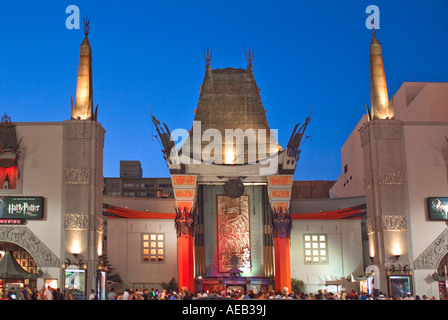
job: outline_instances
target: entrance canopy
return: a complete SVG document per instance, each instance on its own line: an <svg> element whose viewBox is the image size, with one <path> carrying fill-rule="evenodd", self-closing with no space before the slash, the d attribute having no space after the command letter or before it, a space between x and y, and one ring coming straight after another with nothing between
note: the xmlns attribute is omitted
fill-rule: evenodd
<svg viewBox="0 0 448 320"><path fill-rule="evenodd" d="M30 273L24 270L17 262L11 252L6 252L4 256L0 261L0 279L12 279L16 280L31 279L37 279L37 273Z"/></svg>

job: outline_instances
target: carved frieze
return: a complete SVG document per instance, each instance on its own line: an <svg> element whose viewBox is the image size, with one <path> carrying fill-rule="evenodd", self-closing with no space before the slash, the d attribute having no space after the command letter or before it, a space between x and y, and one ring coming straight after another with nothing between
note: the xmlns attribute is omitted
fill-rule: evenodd
<svg viewBox="0 0 448 320"><path fill-rule="evenodd" d="M88 230L89 228L89 216L86 214L65 214L64 219L64 224L65 230Z"/></svg>
<svg viewBox="0 0 448 320"><path fill-rule="evenodd" d="M372 187L373 183L373 178L371 173L370 172L366 172L368 173L365 173L363 178L364 182L364 189L366 190Z"/></svg>
<svg viewBox="0 0 448 320"><path fill-rule="evenodd" d="M366 222L367 234L371 234L378 231L377 226L381 226L381 231L407 231L408 227L407 218L401 215L381 215L376 218L374 217L369 217Z"/></svg>
<svg viewBox="0 0 448 320"><path fill-rule="evenodd" d="M448 250L448 229L445 229L430 246L428 246L424 252L414 261L414 265L415 269L437 269L439 263L442 258L447 254Z"/></svg>
<svg viewBox="0 0 448 320"><path fill-rule="evenodd" d="M378 139L400 139L402 138L401 129L401 125L397 123L390 123L386 124L376 124L375 127L375 137Z"/></svg>
<svg viewBox="0 0 448 320"><path fill-rule="evenodd" d="M407 229L407 220L405 216L397 215L382 215L382 230L385 231L406 231Z"/></svg>
<svg viewBox="0 0 448 320"><path fill-rule="evenodd" d="M366 222L367 234L371 234L375 232L376 231L375 222L374 218L370 217L369 217Z"/></svg>
<svg viewBox="0 0 448 320"><path fill-rule="evenodd" d="M104 219L102 218L97 217L95 218L96 222L95 224L96 232L103 234L104 230Z"/></svg>
<svg viewBox="0 0 448 320"><path fill-rule="evenodd" d="M378 169L378 183L381 184L391 185L392 184L403 184L404 182L404 174L402 170L400 169L392 168L394 169Z"/></svg>
<svg viewBox="0 0 448 320"><path fill-rule="evenodd" d="M232 198L222 195L217 195L217 230L218 252L218 268L219 272L228 272L232 267L231 259L235 256L238 258L237 268L244 272L251 272L251 253L250 230L249 198L246 194L238 198Z"/></svg>
<svg viewBox="0 0 448 320"><path fill-rule="evenodd" d="M369 126L365 126L361 128L359 132L360 132L361 143L361 147L363 147L370 141L370 137Z"/></svg>
<svg viewBox="0 0 448 320"><path fill-rule="evenodd" d="M65 183L68 184L89 184L90 182L90 169L88 168L69 168L65 169Z"/></svg>
<svg viewBox="0 0 448 320"><path fill-rule="evenodd" d="M5 241L13 243L18 245L22 247L30 253L38 265L38 267L60 267L60 260L26 227L16 227L2 226L0 229L0 241Z"/></svg>
<svg viewBox="0 0 448 320"><path fill-rule="evenodd" d="M101 127L99 127L97 131L97 141L100 145L104 147L105 134L105 130Z"/></svg>
<svg viewBox="0 0 448 320"><path fill-rule="evenodd" d="M91 125L87 123L66 123L64 127L64 138L67 139L90 139L91 137Z"/></svg>

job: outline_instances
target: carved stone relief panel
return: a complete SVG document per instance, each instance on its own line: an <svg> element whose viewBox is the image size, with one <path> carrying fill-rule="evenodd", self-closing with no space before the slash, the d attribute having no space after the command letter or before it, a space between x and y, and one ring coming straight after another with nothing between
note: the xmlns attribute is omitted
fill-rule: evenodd
<svg viewBox="0 0 448 320"><path fill-rule="evenodd" d="M38 267L59 267L61 262L59 258L55 255L26 227L15 227L3 226L0 229L0 241L5 241L13 243L18 245L22 247L30 253L38 265Z"/></svg>
<svg viewBox="0 0 448 320"><path fill-rule="evenodd" d="M369 126L365 126L361 128L359 132L360 132L361 143L361 147L363 147L370 141L370 137Z"/></svg>
<svg viewBox="0 0 448 320"><path fill-rule="evenodd" d="M98 127L97 132L97 141L100 145L104 147L105 133L105 131L102 127Z"/></svg>
<svg viewBox="0 0 448 320"><path fill-rule="evenodd" d="M400 169L378 169L378 180L379 184L403 184L404 182L404 174L402 170Z"/></svg>
<svg viewBox="0 0 448 320"><path fill-rule="evenodd" d="M385 231L406 231L407 229L407 220L405 216L397 215L382 215L382 230Z"/></svg>
<svg viewBox="0 0 448 320"><path fill-rule="evenodd" d="M91 135L91 128L90 124L84 123L66 123L64 127L64 138L67 139L90 139Z"/></svg>
<svg viewBox="0 0 448 320"><path fill-rule="evenodd" d="M65 214L64 219L64 226L65 230L88 230L89 228L89 216L86 214Z"/></svg>
<svg viewBox="0 0 448 320"><path fill-rule="evenodd" d="M217 228L218 250L219 254L218 265L219 272L228 272L232 267L231 259L235 256L239 258L237 266L242 272L249 272L251 269L251 255L249 211L249 197L244 195L238 198L232 198L222 195L217 195Z"/></svg>
<svg viewBox="0 0 448 320"><path fill-rule="evenodd" d="M402 138L401 129L401 125L399 124L376 124L375 127L375 137L378 139L400 139Z"/></svg>
<svg viewBox="0 0 448 320"><path fill-rule="evenodd" d="M88 168L69 168L65 169L65 183L68 184L89 184L90 182L90 169Z"/></svg>
<svg viewBox="0 0 448 320"><path fill-rule="evenodd" d="M371 234L375 232L376 231L375 220L373 217L369 217L366 222L367 234Z"/></svg>
<svg viewBox="0 0 448 320"><path fill-rule="evenodd" d="M445 229L430 246L428 246L424 252L414 261L414 269L436 269L441 259L447 254L448 250L448 229Z"/></svg>
<svg viewBox="0 0 448 320"><path fill-rule="evenodd" d="M95 224L96 232L101 233L99 234L103 234L104 230L104 224L105 220L102 218L96 217L95 220Z"/></svg>
<svg viewBox="0 0 448 320"><path fill-rule="evenodd" d="M371 173L370 172L366 172L368 173L365 173L363 178L364 180L364 189L366 190L372 187L373 183L373 178Z"/></svg>

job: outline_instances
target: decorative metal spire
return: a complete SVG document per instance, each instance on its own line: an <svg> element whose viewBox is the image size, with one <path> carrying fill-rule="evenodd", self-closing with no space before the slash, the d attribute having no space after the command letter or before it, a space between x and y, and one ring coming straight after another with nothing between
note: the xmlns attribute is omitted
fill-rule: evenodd
<svg viewBox="0 0 448 320"><path fill-rule="evenodd" d="M83 18L84 26L84 32L85 36L88 36L90 27L90 17L86 16L87 17Z"/></svg>
<svg viewBox="0 0 448 320"><path fill-rule="evenodd" d="M250 45L247 51L246 49L246 58L248 62L248 65L251 66L252 66L252 61L254 57L254 52L253 48L252 51L251 51Z"/></svg>
<svg viewBox="0 0 448 320"><path fill-rule="evenodd" d="M207 67L210 66L210 62L212 58L212 53L213 49L209 50L209 47L207 47L207 51L206 52L204 48L204 58L206 62L206 65Z"/></svg>

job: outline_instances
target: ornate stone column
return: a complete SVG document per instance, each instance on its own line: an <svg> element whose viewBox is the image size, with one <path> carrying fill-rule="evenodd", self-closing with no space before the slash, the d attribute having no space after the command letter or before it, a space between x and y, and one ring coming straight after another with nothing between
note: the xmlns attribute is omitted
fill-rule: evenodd
<svg viewBox="0 0 448 320"><path fill-rule="evenodd" d="M402 122L394 120L375 120L366 123L360 130L364 169L364 184L366 196L367 214L367 231L369 239L369 252L373 264L378 266L381 274L379 278L380 282L378 289L386 291L387 283L387 273L390 268L391 264L409 264L410 257L407 222L408 218L406 179L406 173L404 157L403 134Z"/></svg>
<svg viewBox="0 0 448 320"><path fill-rule="evenodd" d="M175 225L177 234L178 248L178 273L179 291L185 287L190 290L194 290L194 243L195 221L193 213L191 208L184 207L183 209L176 208L176 212Z"/></svg>
<svg viewBox="0 0 448 320"><path fill-rule="evenodd" d="M290 252L290 235L292 223L289 214L290 201L293 179L293 175L277 175L268 177L268 185L269 197L271 205L272 214L271 219L272 229L274 240L274 258L275 284L276 290L283 290L283 288L287 287L290 293L291 289L291 275Z"/></svg>
<svg viewBox="0 0 448 320"><path fill-rule="evenodd" d="M172 174L171 178L173 187L174 194L176 201L176 211L175 226L177 233L177 238L178 244L177 248L178 252L178 277L179 291L185 287L192 291L195 289L194 284L195 277L194 268L194 246L195 224L194 210L197 197L197 177L194 175L184 175Z"/></svg>
<svg viewBox="0 0 448 320"><path fill-rule="evenodd" d="M291 292L291 276L290 253L290 235L292 223L288 211L284 212L282 208L280 208L280 212L272 211L272 227L274 239L274 251L275 255L274 259L275 271L275 284L276 290L283 290L284 287L288 288L288 292Z"/></svg>

